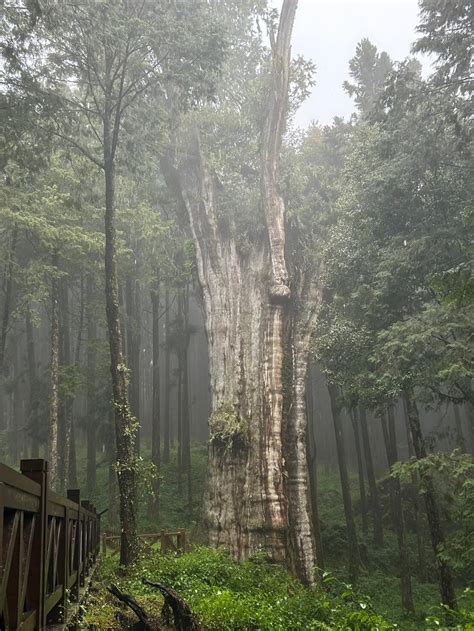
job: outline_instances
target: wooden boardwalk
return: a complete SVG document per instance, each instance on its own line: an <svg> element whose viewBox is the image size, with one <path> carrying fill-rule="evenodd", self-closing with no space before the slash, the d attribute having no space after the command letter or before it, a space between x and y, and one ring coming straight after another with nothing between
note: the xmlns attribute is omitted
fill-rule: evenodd
<svg viewBox="0 0 474 631"><path fill-rule="evenodd" d="M0 463L0 631L23 631L62 628L76 609L95 566L100 547L100 516L93 505L82 499L79 490L69 490L65 498L49 490L47 461L38 459L21 461L20 473Z"/></svg>

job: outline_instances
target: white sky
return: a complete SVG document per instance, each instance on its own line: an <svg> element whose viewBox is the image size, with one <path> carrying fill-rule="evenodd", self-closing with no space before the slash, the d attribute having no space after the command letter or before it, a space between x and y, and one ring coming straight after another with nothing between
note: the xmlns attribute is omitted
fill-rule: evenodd
<svg viewBox="0 0 474 631"><path fill-rule="evenodd" d="M342 89L343 80L348 79L348 61L354 54L357 43L364 37L368 37L380 51L384 50L395 60L400 61L409 55L412 42L416 39L415 28L418 22L418 0L299 0L293 39L293 54L301 54L315 62L317 70L316 75L316 83L311 96L298 112L296 121L299 126L307 126L313 119L325 125L331 122L335 115L348 117L354 109L352 101ZM281 7L282 0L273 0L274 6Z"/></svg>

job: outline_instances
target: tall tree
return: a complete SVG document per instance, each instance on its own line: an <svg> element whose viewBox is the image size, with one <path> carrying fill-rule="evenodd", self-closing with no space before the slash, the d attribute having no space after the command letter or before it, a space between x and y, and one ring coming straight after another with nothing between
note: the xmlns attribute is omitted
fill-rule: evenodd
<svg viewBox="0 0 474 631"><path fill-rule="evenodd" d="M245 120L246 109L227 102L228 120L239 131L239 116L254 145L256 132L260 131L260 160L243 175L236 173L236 181L252 177L252 188L235 189L220 182L207 157L210 149L206 132L206 120L187 135L188 149L183 153L166 155L162 170L179 197L191 228L196 250L198 276L202 291L210 361L212 411L210 420L209 479L206 501L206 523L211 544L228 547L236 558L245 558L262 547L276 562L289 559L287 536L289 522L295 568L304 581L313 582L316 561L308 498L308 476L306 458L306 424L305 383L313 305L309 307L301 300L301 326L293 327L294 334L302 335L295 346L299 351L289 368L291 374L297 371L297 410L283 429L283 366L286 342L284 332L291 296L285 249L284 204L279 191L279 157L287 110L290 63L290 42L297 0L284 0L278 30L272 45L269 75L258 108L265 104L263 122ZM284 431L288 453L298 456L294 459L285 454L288 478L284 473L282 435ZM223 210L241 201L244 205L233 215ZM253 229L256 208L261 208L258 229ZM230 145L235 152L241 143L235 135ZM253 217L245 217L246 208L252 208ZM296 285L309 289L307 279ZM256 160L251 152L247 152L247 161ZM253 80L261 83L257 70ZM291 376L290 391L296 384ZM311 289L305 295L313 296Z"/></svg>
<svg viewBox="0 0 474 631"><path fill-rule="evenodd" d="M131 118L135 107L144 103L144 97L173 77L187 88L189 103L212 92L214 78L221 61L222 40L219 30L205 6L162 2L125 2L101 4L88 0L80 5L45 3L34 37L30 39L30 49L20 51L11 65L15 73L21 67L25 89L57 104L60 112L56 119L56 134L87 157L103 174L105 241L105 296L116 431L117 473L120 492L121 543L121 563L127 565L137 556L136 519L136 479L135 442L137 423L130 411L128 400L128 373L123 354L122 331L119 313L119 287L117 271L116 204L116 171L119 142L124 132L124 119ZM32 57L31 46L36 46L38 54ZM64 85L77 85L82 88L65 89Z"/></svg>

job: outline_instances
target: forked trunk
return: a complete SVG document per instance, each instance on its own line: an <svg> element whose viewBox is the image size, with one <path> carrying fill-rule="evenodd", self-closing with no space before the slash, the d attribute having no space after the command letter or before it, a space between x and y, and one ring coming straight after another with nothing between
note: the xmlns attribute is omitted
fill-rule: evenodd
<svg viewBox="0 0 474 631"><path fill-rule="evenodd" d="M291 562L303 580L313 583L316 558L310 518L306 455L306 425L305 390L310 330L313 320L306 312L307 304L298 300L301 313L290 313L290 290L285 248L284 205L278 190L279 153L286 116L290 58L290 39L298 0L284 0L277 37L272 49L272 69L266 101L268 107L261 139L261 204L263 229L252 236L245 249L240 250L232 214L223 222L220 217L218 185L206 162L197 132L174 171L168 160L164 167L165 178L174 188L178 187L196 247L197 270L202 293L209 352L211 396L209 479L206 507L206 522L211 545L227 547L236 558L242 559L259 550L265 550L275 562ZM293 406L284 428L283 366L285 353L290 365L290 386ZM290 343L285 333L289 329L294 336ZM289 538L289 524L296 536ZM287 445L283 449L283 430Z"/></svg>

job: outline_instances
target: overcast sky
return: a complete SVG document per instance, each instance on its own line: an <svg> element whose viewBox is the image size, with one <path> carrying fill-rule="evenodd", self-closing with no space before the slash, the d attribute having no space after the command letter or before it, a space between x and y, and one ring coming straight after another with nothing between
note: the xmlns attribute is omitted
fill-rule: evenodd
<svg viewBox="0 0 474 631"><path fill-rule="evenodd" d="M314 119L323 124L330 123L335 115L348 117L353 110L352 100L345 94L342 88L343 81L348 78L348 61L354 54L356 45L362 38L367 37L381 50L386 50L394 60L403 60L410 52L410 47L416 36L415 30L418 20L418 0L299 0L293 40L293 54L302 54L315 62L317 68L316 83L311 96L302 107L297 116L297 125L306 126ZM281 8L282 0L274 0L274 5Z"/></svg>

